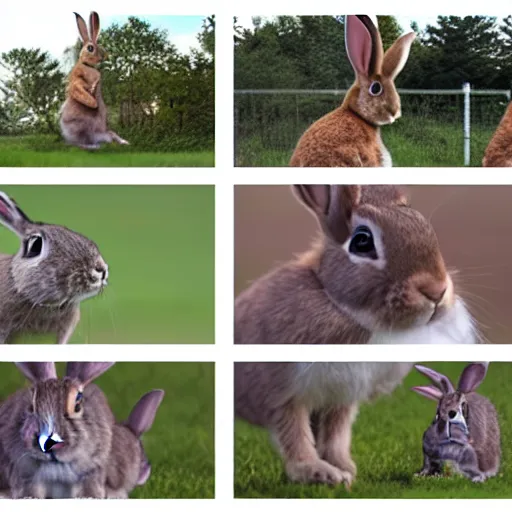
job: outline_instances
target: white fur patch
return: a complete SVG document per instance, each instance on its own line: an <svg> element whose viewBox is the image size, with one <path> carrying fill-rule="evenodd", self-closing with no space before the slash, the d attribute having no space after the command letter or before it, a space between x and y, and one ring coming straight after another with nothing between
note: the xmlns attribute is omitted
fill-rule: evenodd
<svg viewBox="0 0 512 512"><path fill-rule="evenodd" d="M299 397L310 410L331 406L348 405L368 400L376 395L390 393L399 385L412 368L412 363L374 362L317 362L313 363L302 362L296 363L297 369L294 385L295 395Z"/></svg>
<svg viewBox="0 0 512 512"><path fill-rule="evenodd" d="M381 166L384 167L391 167L393 166L391 154L390 153L384 144L381 137L380 133L379 131L378 138L378 142L380 150L381 156ZM395 121L393 119L391 122Z"/></svg>
<svg viewBox="0 0 512 512"><path fill-rule="evenodd" d="M382 331L373 333L368 343L371 344L476 344L477 340L473 321L461 298L456 298L455 302L452 308L448 309L444 315L434 322L414 328L401 331Z"/></svg>

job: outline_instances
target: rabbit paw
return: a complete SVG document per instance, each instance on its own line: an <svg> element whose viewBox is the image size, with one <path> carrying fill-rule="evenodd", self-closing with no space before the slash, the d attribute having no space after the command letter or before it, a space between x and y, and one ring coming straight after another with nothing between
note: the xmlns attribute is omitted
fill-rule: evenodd
<svg viewBox="0 0 512 512"><path fill-rule="evenodd" d="M352 475L352 480L355 479L356 473L357 473L357 469L356 465L352 459L348 456L338 455L334 455L331 453L322 458L334 466L340 469L341 471L349 473Z"/></svg>
<svg viewBox="0 0 512 512"><path fill-rule="evenodd" d="M119 144L125 145L129 145L130 143L126 140L121 138L119 141Z"/></svg>
<svg viewBox="0 0 512 512"><path fill-rule="evenodd" d="M479 483L485 481L486 478L485 477L482 473L481 475L478 475L471 478L471 481L475 483Z"/></svg>
<svg viewBox="0 0 512 512"><path fill-rule="evenodd" d="M331 485L345 484L346 487L349 488L354 478L350 472L341 470L322 460L318 459L313 461L305 462L296 462L288 464L287 469L288 476L293 481L303 483L319 483Z"/></svg>

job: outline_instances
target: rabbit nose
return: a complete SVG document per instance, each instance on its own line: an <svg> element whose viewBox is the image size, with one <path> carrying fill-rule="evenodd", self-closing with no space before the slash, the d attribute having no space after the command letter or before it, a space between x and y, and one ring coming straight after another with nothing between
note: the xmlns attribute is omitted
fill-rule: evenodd
<svg viewBox="0 0 512 512"><path fill-rule="evenodd" d="M442 282L433 282L420 286L419 289L420 293L426 297L429 300L437 305L441 302L447 290L447 285L444 281Z"/></svg>
<svg viewBox="0 0 512 512"><path fill-rule="evenodd" d="M39 445L42 452L47 453L53 449L59 447L63 442L62 438L56 433L49 435L43 433L39 435L38 440Z"/></svg>

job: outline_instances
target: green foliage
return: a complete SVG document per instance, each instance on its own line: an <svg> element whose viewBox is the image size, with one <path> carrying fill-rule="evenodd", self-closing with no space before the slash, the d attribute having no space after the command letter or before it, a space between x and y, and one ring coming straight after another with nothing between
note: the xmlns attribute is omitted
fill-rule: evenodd
<svg viewBox="0 0 512 512"><path fill-rule="evenodd" d="M282 463L265 430L238 420L235 427L235 498L440 498L512 498L512 471L509 446L512 435L512 427L509 420L512 413L512 407L509 397L512 390L511 363L490 363L488 375L478 391L489 398L496 407L501 428L502 459L499 474L483 483L474 483L448 470L442 478L423 478L413 476L422 466L422 452L421 443L423 432L433 420L436 409L435 403L411 392L409 387L425 384L426 379L413 370L404 383L389 396L381 397L373 403L362 406L353 428L352 455L358 467L357 477L349 493L343 486L309 485L291 484L284 474ZM425 363L456 381L465 363L455 362Z"/></svg>
<svg viewBox="0 0 512 512"><path fill-rule="evenodd" d="M15 133L21 131L34 131L39 130L57 133L57 118L59 109L64 99L64 76L59 67L59 62L51 58L49 54L38 49L16 48L1 54L0 65L7 71L8 77L0 81L0 91L4 97L0 104L0 133Z"/></svg>

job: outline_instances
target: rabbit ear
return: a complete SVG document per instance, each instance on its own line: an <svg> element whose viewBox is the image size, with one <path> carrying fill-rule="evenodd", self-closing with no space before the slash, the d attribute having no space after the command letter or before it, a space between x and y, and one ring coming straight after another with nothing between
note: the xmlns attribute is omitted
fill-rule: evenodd
<svg viewBox="0 0 512 512"><path fill-rule="evenodd" d="M438 401L444 396L442 392L438 389L432 386L417 386L410 389L414 391L416 391L415 392L433 400Z"/></svg>
<svg viewBox="0 0 512 512"><path fill-rule="evenodd" d="M142 397L134 407L125 425L138 437L139 437L150 429L154 421L157 410L164 396L164 390L153 390Z"/></svg>
<svg viewBox="0 0 512 512"><path fill-rule="evenodd" d="M66 376L70 378L78 380L81 384L85 386L102 374L116 363L110 362L68 362L66 369Z"/></svg>
<svg viewBox="0 0 512 512"><path fill-rule="evenodd" d="M34 383L41 382L51 379L56 379L57 377L55 365L53 362L14 362L18 368L30 381Z"/></svg>
<svg viewBox="0 0 512 512"><path fill-rule="evenodd" d="M350 222L353 210L359 205L361 197L361 187L358 185L294 185L293 190L298 199L309 209L315 214L325 234L339 243L344 243L350 234Z"/></svg>
<svg viewBox="0 0 512 512"><path fill-rule="evenodd" d="M347 15L345 18L345 43L348 56L354 71L358 74L368 77L379 71L382 64L383 49L379 32L376 26L370 17L366 15Z"/></svg>
<svg viewBox="0 0 512 512"><path fill-rule="evenodd" d="M402 36L398 39L395 42L386 52L383 59L382 71L382 75L391 79L395 79L402 70L408 58L411 46L416 36L415 32L411 32Z"/></svg>
<svg viewBox="0 0 512 512"><path fill-rule="evenodd" d="M427 377L442 391L447 394L455 392L455 389L449 378L431 369L421 365L415 365L415 368L421 373Z"/></svg>
<svg viewBox="0 0 512 512"><path fill-rule="evenodd" d="M458 386L458 390L464 393L469 393L474 391L482 382L486 375L489 363L472 363L465 367L459 380Z"/></svg>
<svg viewBox="0 0 512 512"><path fill-rule="evenodd" d="M2 224L19 236L20 238L24 236L28 224L32 224L30 220L9 196L3 192L0 191L0 223Z"/></svg>
<svg viewBox="0 0 512 512"><path fill-rule="evenodd" d="M90 39L86 23L85 21L78 13L74 12L76 19L78 30L81 38L84 43L90 40Z"/></svg>
<svg viewBox="0 0 512 512"><path fill-rule="evenodd" d="M93 42L96 43L100 30L100 21L99 16L97 12L93 11L90 15L89 21L90 33L90 37Z"/></svg>

